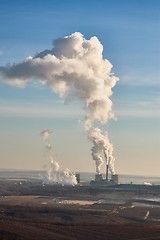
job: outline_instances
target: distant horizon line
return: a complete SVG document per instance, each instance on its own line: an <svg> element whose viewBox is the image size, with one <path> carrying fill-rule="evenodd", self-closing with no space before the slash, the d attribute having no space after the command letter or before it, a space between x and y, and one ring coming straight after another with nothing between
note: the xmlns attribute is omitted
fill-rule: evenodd
<svg viewBox="0 0 160 240"><path fill-rule="evenodd" d="M34 170L36 169L32 170L34 169L26 169L28 170L22 169L6 168L0 168L0 172L46 172L46 170L40 169ZM155 177L160 178L160 176L156 175L150 175L144 174L146 175L134 174L119 173L115 173L122 176L124 175L125 176L143 177ZM95 172L89 171L72 171L70 172L77 173L85 173L96 174ZM103 175L105 175L105 172L100 173Z"/></svg>

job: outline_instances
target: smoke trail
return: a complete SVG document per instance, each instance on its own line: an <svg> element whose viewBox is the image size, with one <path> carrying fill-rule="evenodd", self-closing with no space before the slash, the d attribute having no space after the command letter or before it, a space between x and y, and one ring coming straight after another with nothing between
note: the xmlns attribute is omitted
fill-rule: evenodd
<svg viewBox="0 0 160 240"><path fill-rule="evenodd" d="M114 174L114 159L112 155L113 150L113 146L112 145L109 141L108 135L107 132L103 132L98 128L93 128L88 131L88 135L89 139L93 142L93 146L91 150L91 155L92 153L93 160L95 160L96 166L96 173L99 174L100 174L100 168L103 163L103 159L102 157L104 153L106 164L108 164L110 172L113 174Z"/></svg>
<svg viewBox="0 0 160 240"><path fill-rule="evenodd" d="M75 175L68 169L62 170L58 162L50 155L50 151L52 148L52 147L48 140L49 135L53 133L53 131L48 129L46 130L42 130L44 131L40 132L40 135L43 139L45 143L45 146L48 152L48 155L47 153L50 163L50 167L46 173L44 177L43 183L52 185L59 184L64 186L65 185L71 185L73 186L77 184L77 180Z"/></svg>
<svg viewBox="0 0 160 240"><path fill-rule="evenodd" d="M49 135L53 133L53 131L48 129L47 130L43 130L40 134L43 138L44 140L48 140L46 139L50 136Z"/></svg>
<svg viewBox="0 0 160 240"><path fill-rule="evenodd" d="M48 142L48 138L50 134L53 134L53 131L48 129L47 130L43 130L40 134L43 139L45 143L46 148L49 152L52 148L52 145Z"/></svg>
<svg viewBox="0 0 160 240"><path fill-rule="evenodd" d="M0 67L0 80L12 85L16 85L23 88L29 81L37 81L48 86L52 90L57 93L66 100L80 99L84 104L86 111L85 120L84 124L89 136L89 139L93 142L92 155L96 163L97 172L100 172L100 167L103 162L101 155L99 153L99 147L95 144L95 140L92 136L93 129L93 124L97 122L104 124L110 119L114 117L112 110L112 102L110 98L112 94L112 89L115 85L118 79L112 73L112 65L108 60L103 58L103 47L97 37L91 37L89 40L85 39L81 33L77 32L72 34L58 39L53 42L54 46L51 50L45 50L33 57L29 57L22 62L15 64ZM108 160L112 166L113 158L111 152L107 150ZM104 134L108 140L108 136L104 133L101 133L103 136Z"/></svg>

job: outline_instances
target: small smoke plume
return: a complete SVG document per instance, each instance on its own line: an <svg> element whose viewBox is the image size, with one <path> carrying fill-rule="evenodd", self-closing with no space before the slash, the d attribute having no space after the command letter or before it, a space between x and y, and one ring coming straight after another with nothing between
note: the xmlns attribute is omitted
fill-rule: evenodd
<svg viewBox="0 0 160 240"><path fill-rule="evenodd" d="M103 58L103 47L97 37L91 37L89 40L85 39L81 33L77 32L72 34L58 39L53 42L54 47L50 50L44 50L33 57L29 57L22 62L15 64L0 67L0 80L12 85L16 85L23 88L29 81L38 81L44 85L46 85L52 90L57 93L67 101L75 99L78 99L82 101L86 110L84 125L88 133L89 139L93 142L92 155L96 163L97 172L100 173L100 167L103 162L102 158L99 153L99 147L95 142L95 138L92 138L93 132L98 130L96 127L94 131L93 125L97 122L104 124L110 119L114 117L112 110L112 102L110 98L112 94L112 89L115 85L118 79L112 73L112 65L108 60ZM113 162L112 152L108 146L107 150L106 159L110 164L110 169L114 169L111 166ZM102 133L97 136L101 137L101 135L108 139L107 135L99 130ZM50 148L49 144L47 148Z"/></svg>
<svg viewBox="0 0 160 240"><path fill-rule="evenodd" d="M53 131L48 129L47 130L43 130L40 134L43 138L44 140L48 140L46 139L50 136L49 135L53 133Z"/></svg>
<svg viewBox="0 0 160 240"><path fill-rule="evenodd" d="M53 131L48 129L47 130L43 130L40 134L43 139L45 143L46 148L48 151L52 149L52 145L48 142L48 138L50 134L53 134Z"/></svg>
<svg viewBox="0 0 160 240"><path fill-rule="evenodd" d="M48 157L50 162L50 166L44 177L43 183L46 184L53 185L57 184L60 185L71 185L73 186L77 184L77 180L75 175L68 169L62 170L58 162L52 157L50 152L52 148L52 146L49 142L48 139L50 134L54 133L53 132L53 131L48 129L46 130L42 130L44 131L40 132L40 135L43 139L45 143L45 147L46 147L48 153Z"/></svg>

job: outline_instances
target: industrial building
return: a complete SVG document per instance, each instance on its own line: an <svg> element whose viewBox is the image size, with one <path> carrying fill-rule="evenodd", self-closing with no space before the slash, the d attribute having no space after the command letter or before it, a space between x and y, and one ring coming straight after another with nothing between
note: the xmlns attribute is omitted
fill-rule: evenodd
<svg viewBox="0 0 160 240"><path fill-rule="evenodd" d="M109 167L110 166L106 165L106 174L104 179L102 175L103 174L96 174L95 176L95 180L93 180L90 182L91 184L102 185L114 185L118 184L118 175L116 174L111 174L111 176L109 179Z"/></svg>

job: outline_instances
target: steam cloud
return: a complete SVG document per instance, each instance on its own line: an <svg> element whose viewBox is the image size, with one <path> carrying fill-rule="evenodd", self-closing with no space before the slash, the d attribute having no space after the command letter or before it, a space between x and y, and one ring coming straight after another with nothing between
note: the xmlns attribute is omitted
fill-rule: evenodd
<svg viewBox="0 0 160 240"><path fill-rule="evenodd" d="M48 141L48 139L49 135L53 133L53 131L48 129L47 130L43 130L40 134L43 139L45 143L45 145L47 150L51 150L52 146Z"/></svg>
<svg viewBox="0 0 160 240"><path fill-rule="evenodd" d="M50 152L52 148L52 146L48 141L48 139L49 135L53 133L53 131L48 129L47 130L43 130L40 134L44 141L45 141L45 145L48 153L49 155L50 163L50 167L46 173L44 177L43 183L46 184L52 185L59 184L64 186L65 185L73 185L73 186L77 184L77 180L76 177L68 168L64 170L62 169L61 168L58 162L51 156Z"/></svg>
<svg viewBox="0 0 160 240"><path fill-rule="evenodd" d="M109 167L111 174L114 174L114 159L112 154L113 152L113 147L109 140L107 132L103 132L98 128L91 128L89 132L89 137L92 142L93 142L93 146L91 150L93 160L95 160L96 166L96 173L99 174L100 174L100 168L103 163L103 157L102 159L103 153L105 158L106 163Z"/></svg>
<svg viewBox="0 0 160 240"><path fill-rule="evenodd" d="M17 64L9 65L0 67L0 80L9 84L13 84L23 88L29 81L38 81L48 86L66 100L80 99L84 104L86 111L84 124L87 131L89 139L93 142L92 152L92 156L96 163L96 170L99 175L100 171L100 167L103 163L102 154L102 149L105 154L105 160L108 161L110 168L114 172L113 160L112 153L113 149L108 139L108 135L97 128L94 128L94 124L98 122L105 125L109 119L114 117L112 110L112 102L110 98L112 94L112 89L115 85L118 79L111 73L112 65L108 60L103 58L103 47L97 37L92 37L87 41L80 32L76 32L63 38L59 38L53 42L54 47L50 50L44 50L33 57L29 57L22 62Z"/></svg>
<svg viewBox="0 0 160 240"><path fill-rule="evenodd" d="M43 183L46 184L52 185L59 184L63 186L66 185L71 185L73 186L77 184L77 180L76 177L68 168L64 170L62 169L61 168L58 162L51 157L50 160L50 166L49 170L48 170L46 175L45 175Z"/></svg>

